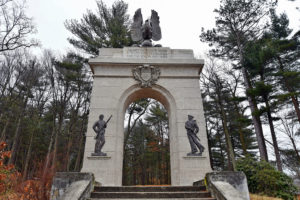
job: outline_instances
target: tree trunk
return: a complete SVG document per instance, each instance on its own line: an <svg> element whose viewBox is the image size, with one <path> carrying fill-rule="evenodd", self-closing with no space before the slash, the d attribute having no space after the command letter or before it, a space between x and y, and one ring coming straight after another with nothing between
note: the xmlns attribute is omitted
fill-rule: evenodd
<svg viewBox="0 0 300 200"><path fill-rule="evenodd" d="M81 152L83 144L83 140L84 136L85 135L81 134L79 146L79 150L78 151L76 160L74 170L77 171L81 171L79 170L81 157Z"/></svg>
<svg viewBox="0 0 300 200"><path fill-rule="evenodd" d="M294 150L299 161L300 163L300 156L295 142L294 138L290 137L290 139L292 143Z"/></svg>
<svg viewBox="0 0 300 200"><path fill-rule="evenodd" d="M124 159L126 159L125 154L125 147L130 136L131 131L132 131L135 126L137 122L143 114L145 114L146 111L149 105L149 102L144 109L134 121L132 126L130 125L132 116L133 116L133 112L132 110L135 108L132 108L132 109L130 113L129 114L129 118L127 124L127 133L126 131L124 135L123 150L123 168L124 168L126 160ZM122 173L122 179L124 180L126 179L126 175L125 173ZM136 103L134 103L133 107L135 107L136 105ZM124 172L124 170L122 171Z"/></svg>
<svg viewBox="0 0 300 200"><path fill-rule="evenodd" d="M256 115L258 108L255 100L256 99L248 95L247 96L247 97L249 104L251 112L253 124L255 129L256 136L261 159L262 160L268 161L268 156L262 127L260 117ZM243 65L244 58L243 57L243 46L241 42L239 37L237 37L238 48L239 54L239 60L241 67L243 77L246 90L252 89L252 86L246 70L244 66Z"/></svg>
<svg viewBox="0 0 300 200"><path fill-rule="evenodd" d="M58 128L56 132L55 133L54 142L53 157L52 162L53 166L53 170L57 169L56 168L56 166L58 147L58 137L60 133L62 128L63 118L63 113L60 113Z"/></svg>
<svg viewBox="0 0 300 200"><path fill-rule="evenodd" d="M140 161L141 171L141 185L145 185L146 184L145 182L146 174L145 176L146 172L145 167L143 163L145 162L143 160L141 163Z"/></svg>
<svg viewBox="0 0 300 200"><path fill-rule="evenodd" d="M16 151L18 147L18 144L20 135L20 131L19 128L20 130L21 120L21 116L19 116L15 132L14 136L13 143L11 151L12 152L11 155L10 160L9 158L8 164L14 164L16 157L17 152Z"/></svg>
<svg viewBox="0 0 300 200"><path fill-rule="evenodd" d="M219 81L219 79L216 75L218 88L216 89L218 106L220 110L220 113L222 122L223 130L224 130L227 149L228 157L228 166L229 170L236 171L236 164L235 159L234 152L231 140L231 138L227 125L227 118L223 105L221 94L221 89L222 85Z"/></svg>
<svg viewBox="0 0 300 200"><path fill-rule="evenodd" d="M1 137L0 141L5 141L6 137L6 131L8 126L10 122L11 121L7 120L3 129L1 133Z"/></svg>
<svg viewBox="0 0 300 200"><path fill-rule="evenodd" d="M300 123L300 114L299 103L297 99L293 94L291 97L291 98L296 112L299 123Z"/></svg>
<svg viewBox="0 0 300 200"><path fill-rule="evenodd" d="M221 165L223 166L221 166L224 170L225 166L224 158L225 158L223 151L222 145L221 136L219 132L219 128L218 127L219 127L219 123L217 124L218 128L217 126L217 133L218 137L217 137L219 144L220 151L221 157Z"/></svg>
<svg viewBox="0 0 300 200"><path fill-rule="evenodd" d="M133 169L133 177L132 184L135 185L136 185L136 178L137 170L135 166ZM135 164L135 159L134 162Z"/></svg>
<svg viewBox="0 0 300 200"><path fill-rule="evenodd" d="M161 174L162 168L161 167L162 163L161 165L161 158L162 160L161 155L161 151L157 152L158 157L158 161L157 166L158 176L157 183L158 185L161 184L161 178L162 178Z"/></svg>
<svg viewBox="0 0 300 200"><path fill-rule="evenodd" d="M67 148L66 157L65 157L67 161L66 166L66 170L68 173L70 166L70 162L71 164L70 159L70 151L71 151L73 136L72 138L72 133L69 129L68 133L69 137L68 138Z"/></svg>
<svg viewBox="0 0 300 200"><path fill-rule="evenodd" d="M238 123L238 127L239 125L238 130L239 136L243 152L244 157L245 156L248 155L247 149L246 145L245 140L241 126L243 125L239 122ZM236 102L234 102L235 111L236 115L240 118L242 118L242 114L239 111L238 106Z"/></svg>
<svg viewBox="0 0 300 200"><path fill-rule="evenodd" d="M19 113L17 125L15 133L12 147L11 151L12 153L10 158L8 164L14 164L15 162L15 161L18 147L20 135L20 128L22 119L22 115L24 115L26 108L28 100L28 98L30 97L26 96L23 106L23 108L21 108L21 112Z"/></svg>
<svg viewBox="0 0 300 200"><path fill-rule="evenodd" d="M34 132L35 131L32 131L30 136L30 140L29 147L27 153L24 167L22 180L24 180L22 181L26 180L28 170L29 162L31 157L32 147Z"/></svg>
<svg viewBox="0 0 300 200"><path fill-rule="evenodd" d="M277 167L279 171L283 171L282 166L282 164L280 156L278 144L276 135L274 127L273 120L271 114L270 108L268 100L266 96L263 97L266 105L267 111L267 115L270 128L270 130L273 142L274 149L276 160Z"/></svg>
<svg viewBox="0 0 300 200"><path fill-rule="evenodd" d="M248 95L247 96L250 107L252 118L253 123L255 130L257 140L260 154L261 160L269 161L268 160L268 158L266 146L263 133L260 117L256 115L256 114L258 110L256 102L254 98ZM242 68L242 72L246 89L247 90L252 89L252 87L246 70L243 66ZM243 60L241 57L241 61Z"/></svg>
<svg viewBox="0 0 300 200"><path fill-rule="evenodd" d="M212 144L211 146L211 140L209 138L209 131L207 125L207 120L205 120L206 129L206 133L208 141L208 149L210 161L210 165L212 168L213 170L212 152L211 149Z"/></svg>
<svg viewBox="0 0 300 200"><path fill-rule="evenodd" d="M169 153L169 149L166 150L165 163L166 167L165 170L165 174L166 178L165 176L166 184L169 184L169 157L167 153L168 151Z"/></svg>
<svg viewBox="0 0 300 200"><path fill-rule="evenodd" d="M228 157L229 170L236 171L237 171L233 147L232 145L231 138L227 125L227 118L225 113L222 107L221 106L222 123L225 135L226 142L228 155L229 159Z"/></svg>
<svg viewBox="0 0 300 200"><path fill-rule="evenodd" d="M50 156L53 143L54 137L56 130L55 131L56 127L55 120L56 119L56 115L54 113L53 120L53 127L51 136L49 144L47 153L44 167L43 172L43 176L42 180L44 181L45 179L48 168L48 167L50 160Z"/></svg>

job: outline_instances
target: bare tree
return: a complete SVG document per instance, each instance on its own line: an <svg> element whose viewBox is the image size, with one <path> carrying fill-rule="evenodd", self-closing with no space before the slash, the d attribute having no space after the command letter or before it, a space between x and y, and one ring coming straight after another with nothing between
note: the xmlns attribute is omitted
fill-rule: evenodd
<svg viewBox="0 0 300 200"><path fill-rule="evenodd" d="M285 134L288 138L288 140L286 140L287 144L286 143L285 149L280 149L280 152L282 157L282 161L285 167L285 169L289 170L293 175L299 178L300 176L300 170L299 166L300 164L300 160L299 147L296 145L299 144L299 133L300 131L298 123L295 122L298 121L294 118L291 118L288 113L283 113L280 117L281 125L276 128L280 131L280 132Z"/></svg>
<svg viewBox="0 0 300 200"><path fill-rule="evenodd" d="M297 136L299 136L299 134L297 131L298 126L297 125L294 120L289 119L289 116L282 116L284 117L280 117L281 123L282 126L279 126L277 129L281 132L285 134L289 139L291 143L292 147L292 148L294 151L296 156L300 163L300 156L299 151L297 145Z"/></svg>
<svg viewBox="0 0 300 200"><path fill-rule="evenodd" d="M33 24L32 18L28 17L25 12L25 0L0 0L0 52L8 51L17 49L23 47L29 47L38 45L38 42L34 39L28 39L28 37L36 32L36 28Z"/></svg>

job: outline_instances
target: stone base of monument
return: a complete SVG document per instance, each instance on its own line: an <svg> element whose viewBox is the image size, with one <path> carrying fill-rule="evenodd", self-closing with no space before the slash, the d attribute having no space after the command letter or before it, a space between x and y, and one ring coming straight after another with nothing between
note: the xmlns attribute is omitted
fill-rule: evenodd
<svg viewBox="0 0 300 200"><path fill-rule="evenodd" d="M246 178L243 172L215 172L206 174L205 180L194 182L193 186L113 186L102 186L96 183L94 180L93 174L89 173L67 172L59 172L54 176L50 200L91 200L108 199L112 200L121 199L125 200L128 199L166 199L164 200L170 199L174 200L178 199L209 200L249 200L249 195Z"/></svg>
<svg viewBox="0 0 300 200"><path fill-rule="evenodd" d="M242 172L223 171L225 172L216 172L208 173L205 178L209 191L213 194L213 196L219 200L250 200L246 176L243 172Z"/></svg>
<svg viewBox="0 0 300 200"><path fill-rule="evenodd" d="M94 180L94 175L91 173L69 172L57 172L54 177L53 179L50 196L50 200L84 200L89 197L92 190L93 190Z"/></svg>

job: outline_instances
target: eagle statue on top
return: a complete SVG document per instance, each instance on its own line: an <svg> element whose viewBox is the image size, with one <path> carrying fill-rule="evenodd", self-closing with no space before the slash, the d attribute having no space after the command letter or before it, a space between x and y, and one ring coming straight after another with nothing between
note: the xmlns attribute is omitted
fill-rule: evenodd
<svg viewBox="0 0 300 200"><path fill-rule="evenodd" d="M141 41L141 46L144 47L153 47L152 40L157 41L161 39L161 29L159 25L159 18L158 14L155 10L151 10L151 18L150 18L146 20L145 21L143 25L143 19L141 11L140 7L135 13L134 15L133 22L131 26L131 37L133 41L137 42ZM160 47L162 46L158 44L154 46L156 47Z"/></svg>

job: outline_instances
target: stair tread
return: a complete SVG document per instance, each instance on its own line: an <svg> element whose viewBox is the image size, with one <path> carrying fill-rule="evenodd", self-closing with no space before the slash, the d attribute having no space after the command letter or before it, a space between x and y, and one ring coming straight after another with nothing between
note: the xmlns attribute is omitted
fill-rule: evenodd
<svg viewBox="0 0 300 200"><path fill-rule="evenodd" d="M194 187L196 186L183 186L185 187L177 186L167 186L159 187L155 186L139 187L128 186L122 187L111 186L107 186L103 187L95 187L94 190L96 192L120 192L122 191L135 192L141 191L145 192L149 191L149 192L153 191L157 192L155 191L205 191L206 189L206 187L205 186L199 187L201 186Z"/></svg>
<svg viewBox="0 0 300 200"><path fill-rule="evenodd" d="M187 200L217 200L214 198L171 198L173 200L184 200L182 199ZM170 200L170 198L149 198L145 199L146 198L139 198L141 199L139 199L137 198L133 200ZM108 198L89 198L86 200L107 200ZM111 200L120 200L120 198L109 198ZM122 198L122 200L132 200L132 198L125 198L127 199L123 198L125 199Z"/></svg>
<svg viewBox="0 0 300 200"><path fill-rule="evenodd" d="M111 188L134 188L132 187L139 188L145 188L149 187L162 188L166 187L173 188L192 188L203 187L201 186L94 186L96 187Z"/></svg>
<svg viewBox="0 0 300 200"><path fill-rule="evenodd" d="M124 192L122 193L92 193L91 196L93 198L197 198L204 197L206 198L211 197L210 193L206 192L195 192L191 193L183 192L176 193L166 192L159 193L155 192L149 193L149 192L129 193Z"/></svg>
<svg viewBox="0 0 300 200"><path fill-rule="evenodd" d="M119 199L126 200L133 199L137 200L139 199L144 200L148 199L149 200L167 200L171 199L176 200L181 200L185 199L190 200L216 200L215 198L211 197L211 193L205 189L207 188L203 186L103 186L99 187L99 186L94 188L94 190L91 194L90 200L99 200L103 199L110 200Z"/></svg>
<svg viewBox="0 0 300 200"><path fill-rule="evenodd" d="M208 193L208 191L170 191L172 192L168 191L153 191L155 192L151 191L152 192L145 191L147 192L143 191L127 192L128 191L122 192L101 192L95 191L91 193Z"/></svg>
<svg viewBox="0 0 300 200"><path fill-rule="evenodd" d="M160 186L162 187L154 186L147 186L143 187L127 186L119 187L121 186L95 186L95 188L109 188L107 189L112 188L112 189L121 188L127 189L136 188L157 188L155 189L163 188L167 188L182 189L197 189L205 187L206 186Z"/></svg>

